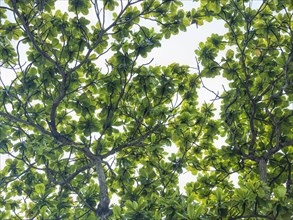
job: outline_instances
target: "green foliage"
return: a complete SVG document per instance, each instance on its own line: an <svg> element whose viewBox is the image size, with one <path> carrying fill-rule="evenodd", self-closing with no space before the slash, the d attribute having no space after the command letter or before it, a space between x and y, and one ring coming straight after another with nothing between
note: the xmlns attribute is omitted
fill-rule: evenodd
<svg viewBox="0 0 293 220"><path fill-rule="evenodd" d="M5 166L0 172L0 219L190 219L290 219L293 214L292 186L293 136L292 91L293 35L292 6L289 1L265 1L252 8L249 1L201 0L200 6L184 11L182 1L173 0L119 1L114 0L92 1L69 0L64 9L55 8L56 1L39 1L10 0L0 7L0 56L2 73L0 77L0 154L6 156ZM224 22L227 32L221 35L212 33L195 51L198 69L194 73L189 66L173 63L167 66L153 66L149 54L153 49L161 46L161 41L187 30L190 25L202 25L217 20ZM205 78L213 78L222 76L230 82L223 94L216 94L215 100L221 100L220 119L215 118L217 107L212 100L199 105L197 92ZM179 191L180 179L187 171L194 176L185 186L185 192ZM6 69L15 77L10 83L4 83L4 74ZM237 174L238 185L231 183L232 174ZM218 145L217 138L225 138L225 143ZM175 153L167 154L168 148L176 149Z"/></svg>
<svg viewBox="0 0 293 220"><path fill-rule="evenodd" d="M89 8L91 7L90 0L81 1L75 0L70 0L69 3L68 11L71 11L75 13L82 13L83 15L87 15L89 12Z"/></svg>
<svg viewBox="0 0 293 220"><path fill-rule="evenodd" d="M202 66L201 74L207 77L212 77L220 75L230 81L229 87L220 98L222 102L221 107L221 123L219 127L221 131L221 135L225 137L227 145L208 151L204 164L212 170L209 174L209 185L218 188L215 192L217 200L221 198L230 198L222 201L216 206L210 201L210 206L214 211L218 206L218 216L234 219L251 218L286 219L293 214L287 207L292 207L291 171L292 157L288 151L293 145L291 136L292 130L292 106L290 107L292 92L289 88L292 84L290 67L289 66L292 61L292 13L289 4L285 2L281 2L277 5L271 1L261 3L253 10L248 3L240 1L227 4L223 1L220 8L212 9L207 2L202 2L201 6L204 10L209 11L209 16L224 22L228 32L222 36L212 35L205 43L201 43L199 49L195 51ZM202 198L212 194L203 190L207 183L205 179L206 175L197 178L198 184L188 186L201 190ZM232 173L238 173L239 187L235 188L225 182ZM194 173L198 173L198 168L203 166L191 162L193 166L189 169ZM211 201L215 201L215 199L209 197ZM224 56L222 55L225 48ZM215 155L211 152L215 151Z"/></svg>

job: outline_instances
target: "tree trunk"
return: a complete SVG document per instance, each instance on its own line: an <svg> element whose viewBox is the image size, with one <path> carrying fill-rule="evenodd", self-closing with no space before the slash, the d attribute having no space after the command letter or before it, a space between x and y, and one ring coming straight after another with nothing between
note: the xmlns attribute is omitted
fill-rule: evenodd
<svg viewBox="0 0 293 220"><path fill-rule="evenodd" d="M100 157L97 157L96 164L96 170L98 177L99 184L100 190L100 202L98 206L97 212L97 216L100 217L100 220L108 220L108 218L111 214L112 216L112 211L109 207L110 200L109 198L108 191L108 187L107 187L105 174L103 168L102 161Z"/></svg>
<svg viewBox="0 0 293 220"><path fill-rule="evenodd" d="M260 179L262 181L265 183L267 183L267 163L266 165L267 161L263 158L262 157L259 161L259 165Z"/></svg>

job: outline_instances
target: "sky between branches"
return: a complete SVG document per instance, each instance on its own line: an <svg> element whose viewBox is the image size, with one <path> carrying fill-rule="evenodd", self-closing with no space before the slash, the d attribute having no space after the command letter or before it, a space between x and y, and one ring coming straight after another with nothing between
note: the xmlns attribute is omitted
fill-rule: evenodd
<svg viewBox="0 0 293 220"><path fill-rule="evenodd" d="M216 33L222 36L226 31L222 22L214 20L210 23L206 23L202 26L197 27L194 25L188 27L186 32L181 32L177 35L173 36L169 39L165 39L161 41L161 47L153 49L146 59L139 61L142 62L147 62L153 59L152 63L149 65L158 66L156 65L166 66L174 62L196 68L197 66L194 50L197 49L200 42L204 42L211 34ZM226 80L221 77L217 77L212 79L205 79L204 86L217 93L221 94L224 88L228 89L228 84ZM215 94L202 87L199 91L198 97L199 105L205 102L209 102L215 98ZM15 75L11 70L0 68L1 77L5 84L10 84ZM180 187L182 191L187 182L194 181L194 177L190 173L186 172L180 176ZM67 11L68 4L68 0L58 0L56 3L56 10ZM190 0L181 1L184 3L183 10L189 10L194 7L197 7L197 3ZM5 165L6 156L0 154L0 169L2 169ZM103 69L106 58L112 54L107 54L98 61ZM219 147L224 144L224 138L220 138L215 144ZM251 7L257 7L262 1L251 1ZM178 150L174 147L166 149L167 152L172 153ZM25 53L27 48L23 45L21 57L25 57ZM214 104L218 110L220 106L220 101L216 101ZM143 21L139 25L148 26L149 24ZM195 74L198 74L198 70L195 69L190 71ZM218 112L217 110L215 118L219 118ZM1 5L5 4L3 0L0 0ZM106 19L111 20L110 14ZM92 13L94 18L94 10L89 12ZM236 184L236 175L233 180ZM10 16L12 20L14 15L10 14ZM223 51L221 55L226 54Z"/></svg>

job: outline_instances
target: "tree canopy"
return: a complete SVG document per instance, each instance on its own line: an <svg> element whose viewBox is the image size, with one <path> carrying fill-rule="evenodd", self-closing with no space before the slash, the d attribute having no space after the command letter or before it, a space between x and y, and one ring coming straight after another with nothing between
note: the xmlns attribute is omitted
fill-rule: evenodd
<svg viewBox="0 0 293 220"><path fill-rule="evenodd" d="M1 63L0 88L0 155L7 157L5 165L0 171L0 219L190 219L290 219L293 215L292 171L293 151L293 7L290 0L267 0L252 8L253 1L241 0L200 0L189 10L182 10L183 2L176 0L98 0L70 0L64 3L68 8L57 8L57 0L6 0L0 7L0 59ZM197 27L216 20L224 21L227 32L223 35L213 34L195 48L194 67L173 63L167 66L153 65L149 53L171 37L187 30L189 26ZM229 85L222 94L204 86L205 79L218 76L229 80ZM214 100L198 104L198 92L201 87L214 94ZM183 192L179 190L179 181L184 171L194 175ZM216 100L221 101L220 116L216 117L217 111ZM169 147L177 150L170 155L166 152ZM234 184L231 179L236 174L239 184ZM220 137L226 141L222 144L216 141ZM14 78L7 83L8 75ZM113 198L119 199L113 204Z"/></svg>

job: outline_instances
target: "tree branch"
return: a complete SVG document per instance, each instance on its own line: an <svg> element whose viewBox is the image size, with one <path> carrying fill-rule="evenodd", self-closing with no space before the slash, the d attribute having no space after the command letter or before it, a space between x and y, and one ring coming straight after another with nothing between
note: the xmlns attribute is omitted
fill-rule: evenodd
<svg viewBox="0 0 293 220"><path fill-rule="evenodd" d="M45 52L45 51L40 48L36 40L27 23L23 17L20 13L18 9L16 4L16 0L11 0L11 1L13 8L14 13L16 14L25 30L25 31L28 36L28 37L33 45L34 48L45 58L56 67L61 74L64 74L64 72L63 70L57 62L53 59L52 59L50 55Z"/></svg>
<svg viewBox="0 0 293 220"><path fill-rule="evenodd" d="M77 175L86 170L91 168L96 164L92 163L90 163L86 165L82 167L81 167L75 171L75 172L70 175L65 179L62 180L64 181L59 181L54 178L52 174L53 169L52 171L46 163L46 172L47 170L49 180L53 182L53 183L57 185L62 185L60 186L64 185L69 184L71 180L73 180Z"/></svg>
<svg viewBox="0 0 293 220"><path fill-rule="evenodd" d="M31 126L36 129L40 131L41 133L51 136L51 133L41 126L30 121L26 121L22 119L11 115L6 113L0 112L0 116L4 116L3 117L8 119L16 123L20 123L28 126Z"/></svg>
<svg viewBox="0 0 293 220"><path fill-rule="evenodd" d="M99 203L96 215L100 217L101 220L107 220L108 218L108 216L112 215L112 210L110 209L109 208L110 201L108 193L108 188L107 186L105 174L103 168L102 161L101 157L97 156L96 159L95 163L96 167L96 172L97 172L100 190L100 203Z"/></svg>

